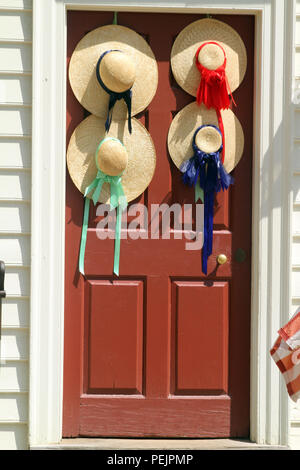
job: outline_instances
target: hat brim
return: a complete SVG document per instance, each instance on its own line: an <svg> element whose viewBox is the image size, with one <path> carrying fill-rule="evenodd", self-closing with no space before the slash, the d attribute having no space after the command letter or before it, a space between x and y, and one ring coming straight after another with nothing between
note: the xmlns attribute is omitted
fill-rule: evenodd
<svg viewBox="0 0 300 470"><path fill-rule="evenodd" d="M193 152L192 143L194 134L198 127L205 125L212 125L219 126L217 114L214 109L207 109L204 104L200 106L195 102L188 105L179 112L173 120L169 129L168 138L168 147L170 156L177 168L181 167L182 163L193 156ZM221 112L224 127L225 139L225 155L224 167L229 174L236 166L242 157L244 147L244 135L242 127L238 119L232 111L229 109Z"/></svg>
<svg viewBox="0 0 300 470"><path fill-rule="evenodd" d="M192 23L182 30L177 37L173 45L171 53L171 66L174 77L178 84L188 93L193 96L196 96L201 77L200 73L196 66L195 57L198 48L206 42L211 41L219 43L223 48L226 54L227 61L226 66L226 73L229 85L232 92L238 88L244 79L247 67L247 52L243 41L238 33L230 26L218 20L212 19L201 19Z"/></svg>
<svg viewBox="0 0 300 470"><path fill-rule="evenodd" d="M120 50L128 54L135 65L136 69L136 77L132 89L132 115L135 115L145 109L152 100L156 92L158 83L158 69L154 54L144 38L134 31L126 27L118 25L108 25L97 28L85 35L78 43L71 57L69 68L69 78L71 87L77 99L83 107L93 114L102 118L106 118L108 108L109 96L101 87L96 78L96 66L99 58L104 51L115 49ZM122 120L127 118L127 107L122 99L115 104L113 112L114 119Z"/></svg>
<svg viewBox="0 0 300 470"><path fill-rule="evenodd" d="M85 190L92 182L97 174L97 169L95 159L95 152L100 142L103 138L108 136L118 138L125 145L128 155L128 164L122 176L122 185L128 202L133 200L143 193L150 183L154 174L156 163L156 155L154 145L151 136L143 125L137 120L133 118L132 123L133 131L131 135L128 131L127 121L113 121L109 133L105 133L105 120L93 115L90 115L76 127L72 135L68 146L67 155L67 164L70 176L77 188L84 194ZM109 204L110 198L110 187L106 182L103 186L98 202ZM87 196L92 198L92 193Z"/></svg>

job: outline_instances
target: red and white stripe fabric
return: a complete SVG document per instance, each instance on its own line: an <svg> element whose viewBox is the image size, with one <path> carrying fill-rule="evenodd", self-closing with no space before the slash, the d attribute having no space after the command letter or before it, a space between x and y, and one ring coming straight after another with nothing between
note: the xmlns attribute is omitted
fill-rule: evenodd
<svg viewBox="0 0 300 470"><path fill-rule="evenodd" d="M297 401L300 397L300 307L299 309L289 322L278 331L279 335L273 347L270 351L272 357L284 377L289 395L293 401Z"/></svg>

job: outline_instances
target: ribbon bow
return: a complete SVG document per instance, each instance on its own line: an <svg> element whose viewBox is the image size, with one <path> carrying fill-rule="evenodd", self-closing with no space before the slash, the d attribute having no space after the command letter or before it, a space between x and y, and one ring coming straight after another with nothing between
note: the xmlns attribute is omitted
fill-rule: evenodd
<svg viewBox="0 0 300 470"><path fill-rule="evenodd" d="M220 156L223 146L216 152L210 153L206 153L197 147L195 140L197 134L202 128L208 126L201 126L196 131L193 138L193 147L194 155L188 160L181 165L180 169L183 173L183 182L188 185L195 187L195 203L202 196L202 201L204 198L204 242L202 250L202 272L207 275L207 259L212 254L213 240L213 223L214 201L215 193L226 190L233 183L233 179L226 171L221 161ZM210 125L209 127L214 127L221 134L220 130L215 126Z"/></svg>
<svg viewBox="0 0 300 470"><path fill-rule="evenodd" d="M114 261L114 274L119 275L120 244L121 227L122 219L122 212L127 206L127 200L122 186L121 175L111 176L104 173L98 168L97 175L90 185L86 189L84 194L85 202L80 250L79 261L79 272L84 275L84 260L89 216L90 200L87 196L94 189L92 199L95 206L97 203L104 183L110 183L110 210L117 208L115 236ZM114 138L106 138L100 142L96 152L96 156L101 145L105 140ZM97 163L97 157L96 159L96 165Z"/></svg>
<svg viewBox="0 0 300 470"><path fill-rule="evenodd" d="M127 205L126 199L123 188L121 182L121 175L115 176L111 176L104 173L98 169L97 175L91 184L87 187L85 191L84 196L85 197L95 188L92 198L95 206L97 203L104 183L109 183L111 191L110 204L110 210L114 210L119 204L124 210Z"/></svg>
<svg viewBox="0 0 300 470"><path fill-rule="evenodd" d="M197 103L199 104L204 103L207 108L213 108L219 110L229 108L230 104L229 94L234 102L226 74L226 66L227 60L225 51L221 45L212 41L203 44L199 47L196 53L196 65L201 75L201 80L197 92ZM218 68L214 70L210 70L203 66L199 61L199 54L202 48L209 44L215 44L221 48L224 54L224 63Z"/></svg>
<svg viewBox="0 0 300 470"><path fill-rule="evenodd" d="M219 43L212 41L203 43L197 50L196 55L196 65L201 75L201 80L197 91L196 100L198 104L204 103L207 108L215 108L217 115L220 129L223 141L223 145L222 162L224 162L225 156L225 137L223 121L221 113L221 109L228 109L230 105L229 93L235 106L236 104L232 95L226 73L227 57L224 48ZM218 68L214 70L210 70L203 66L199 61L199 54L202 48L209 44L213 44L219 46L224 55L224 63Z"/></svg>
<svg viewBox="0 0 300 470"><path fill-rule="evenodd" d="M131 134L132 132L131 116L132 100L132 91L130 87L130 89L120 93L112 91L113 90L108 89L102 80L100 74L100 64L104 56L109 52L116 51L121 52L118 50L106 50L100 57L97 63L96 68L96 76L98 81L100 85L109 95L109 101L107 118L105 124L106 131L108 132L110 128L112 117L113 108L116 102L123 98L127 106L128 112L128 129Z"/></svg>

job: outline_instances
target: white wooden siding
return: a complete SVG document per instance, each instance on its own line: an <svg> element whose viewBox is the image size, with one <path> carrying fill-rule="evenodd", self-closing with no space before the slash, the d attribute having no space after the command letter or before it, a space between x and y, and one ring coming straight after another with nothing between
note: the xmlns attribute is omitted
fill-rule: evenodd
<svg viewBox="0 0 300 470"><path fill-rule="evenodd" d="M3 322L0 350L0 449L26 449L28 436L28 366L29 354L28 345L29 323L30 261L30 226L31 208L30 204L31 184L31 114L32 92L32 0L0 0L0 259L4 259L7 265L6 285L7 297L3 302L2 318ZM300 104L295 112L293 187L294 193L293 228L293 259L291 315L300 305ZM300 404L292 405L291 424L291 445L296 448L300 448ZM295 47L295 77L300 80L300 0L297 0Z"/></svg>
<svg viewBox="0 0 300 470"><path fill-rule="evenodd" d="M0 6L1 10L5 11L5 10L9 11L10 10L24 10L22 11L30 10L31 12L32 6L32 0L0 0Z"/></svg>
<svg viewBox="0 0 300 470"><path fill-rule="evenodd" d="M294 206L293 217L293 231L294 239L296 243L299 242L300 238L300 206L296 205Z"/></svg>
<svg viewBox="0 0 300 470"><path fill-rule="evenodd" d="M31 43L32 35L32 16L31 12L22 12L22 15L20 15L19 11L2 11L0 18L0 40L4 42L12 40L17 41L27 42Z"/></svg>
<svg viewBox="0 0 300 470"><path fill-rule="evenodd" d="M31 190L31 117L32 91L32 0L0 0L0 258L6 262L6 271L5 288L8 296L3 302L1 339L0 344L0 449L28 449L28 402L29 318L30 266L30 250L31 212L30 208Z"/></svg>
<svg viewBox="0 0 300 470"><path fill-rule="evenodd" d="M8 75L1 78L0 91L0 105L12 104L24 106L31 106L32 92L31 76L26 76L22 75L18 76L14 75Z"/></svg>
<svg viewBox="0 0 300 470"><path fill-rule="evenodd" d="M32 71L32 45L23 43L18 41L16 42L8 43L0 42L0 71L3 74L12 74L12 73L24 75L31 75Z"/></svg>
<svg viewBox="0 0 300 470"><path fill-rule="evenodd" d="M26 423L28 416L28 398L26 394L14 393L8 393L1 399L0 406L0 422L6 421L9 422L21 422Z"/></svg>
<svg viewBox="0 0 300 470"><path fill-rule="evenodd" d="M293 231L292 262L293 266L292 273L292 288L291 315L295 313L300 306L300 102L295 105L294 134L293 163L293 198L294 202L293 219ZM290 440L290 445L295 449L300 449L300 402L294 405L291 400L291 417ZM295 86L299 84L300 74L300 0L296 0L296 9L295 48L295 63L294 70Z"/></svg>
<svg viewBox="0 0 300 470"><path fill-rule="evenodd" d="M11 106L0 106L0 114L1 130L0 135L8 136L7 135L16 137L21 135L27 137L31 135L31 109L26 107L22 108L16 108Z"/></svg>
<svg viewBox="0 0 300 470"><path fill-rule="evenodd" d="M8 297L3 302L3 308L2 315L3 323L6 328L13 329L13 328L17 329L21 328L25 329L28 328L29 310L29 303L27 298L16 298Z"/></svg>
<svg viewBox="0 0 300 470"><path fill-rule="evenodd" d="M0 387L1 391L1 400L7 396L7 393L28 393L28 364L26 361L1 359ZM5 428L5 423L1 423L0 429L0 433L3 427ZM0 449L1 447L1 439L0 441Z"/></svg>
<svg viewBox="0 0 300 470"><path fill-rule="evenodd" d="M13 138L6 138L6 140L3 136L0 140L0 170L9 168L11 169L15 168L22 169L30 168L31 164L31 139Z"/></svg>
<svg viewBox="0 0 300 470"><path fill-rule="evenodd" d="M18 423L8 424L8 423L0 427L0 449L10 449L8 448L17 449L22 449L24 446L24 444L27 440L27 424L22 425L19 421Z"/></svg>
<svg viewBox="0 0 300 470"><path fill-rule="evenodd" d="M0 199L7 199L15 201L29 201L31 192L30 183L30 172L24 172L13 170L8 171L0 171Z"/></svg>

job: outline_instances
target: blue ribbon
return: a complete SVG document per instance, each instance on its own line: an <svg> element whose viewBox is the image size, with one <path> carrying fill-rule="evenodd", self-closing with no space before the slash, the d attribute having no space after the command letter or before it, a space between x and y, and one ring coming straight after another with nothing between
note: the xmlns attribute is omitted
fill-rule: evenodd
<svg viewBox="0 0 300 470"><path fill-rule="evenodd" d="M216 153L206 153L200 150L196 144L196 134L204 127L214 127L222 135L219 129L214 125L200 127L195 131L192 144L194 153L192 157L181 165L180 169L183 173L183 182L188 185L195 187L196 201L197 202L199 194L198 184L203 191L204 197L204 242L202 250L202 272L207 275L207 263L208 257L212 254L213 240L213 225L214 203L215 193L226 190L233 183L233 179L226 171L220 159L220 154L223 149L223 144Z"/></svg>
<svg viewBox="0 0 300 470"><path fill-rule="evenodd" d="M132 132L131 116L132 100L132 92L131 88L121 93L115 92L107 88L103 82L100 75L100 64L104 56L109 52L116 51L121 52L118 50L106 50L100 57L97 63L96 68L96 76L99 83L106 93L110 95L109 102L107 118L105 123L105 127L107 132L109 131L112 119L112 115L114 104L119 100L124 99L127 106L128 112L128 129L131 134Z"/></svg>

